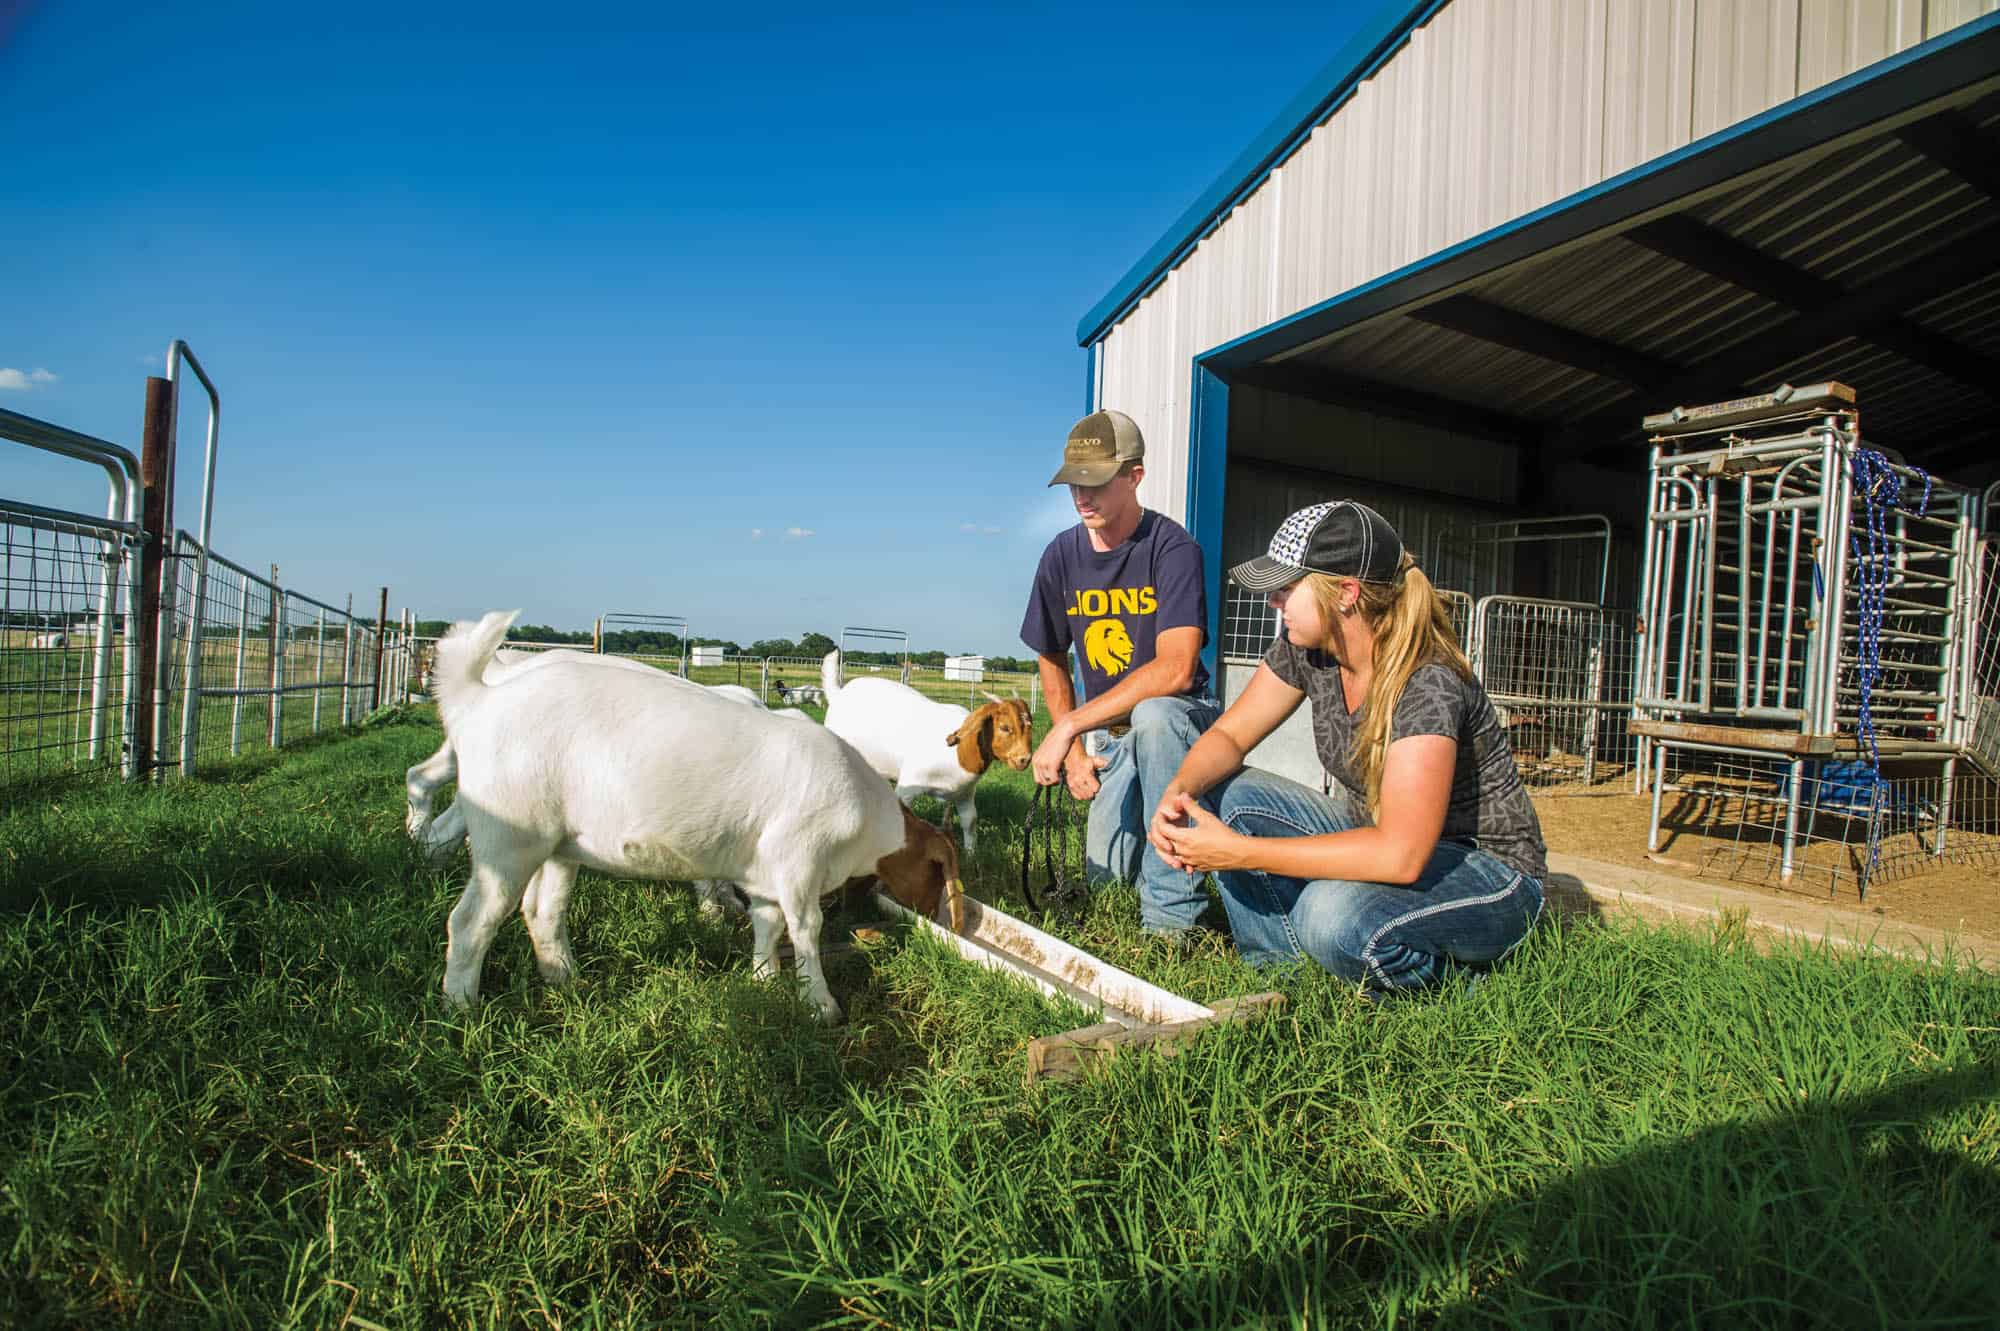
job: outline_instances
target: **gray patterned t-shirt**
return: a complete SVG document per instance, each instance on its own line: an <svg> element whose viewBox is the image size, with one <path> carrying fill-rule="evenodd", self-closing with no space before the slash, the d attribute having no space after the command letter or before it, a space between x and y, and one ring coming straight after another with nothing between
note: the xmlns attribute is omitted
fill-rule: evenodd
<svg viewBox="0 0 2000 1331"><path fill-rule="evenodd" d="M1523 786L1506 736L1480 684L1437 662L1420 667L1406 685L1391 722L1390 743L1412 735L1440 734L1458 741L1457 762L1441 838L1469 841L1514 868L1538 879L1547 877L1545 848L1537 815ZM1324 652L1299 648L1281 634L1263 659L1281 681L1308 694L1317 751L1328 774L1345 788L1357 809L1366 809L1366 789L1349 761L1355 747L1355 732L1368 704L1349 714L1336 661Z"/></svg>

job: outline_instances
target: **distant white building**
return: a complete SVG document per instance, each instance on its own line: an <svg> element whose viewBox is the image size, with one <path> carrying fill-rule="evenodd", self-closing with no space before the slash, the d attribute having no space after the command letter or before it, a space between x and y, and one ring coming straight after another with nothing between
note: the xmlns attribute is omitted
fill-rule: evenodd
<svg viewBox="0 0 2000 1331"><path fill-rule="evenodd" d="M949 682L963 682L976 683L983 682L984 668L984 657L976 655L948 656L944 663L944 679Z"/></svg>
<svg viewBox="0 0 2000 1331"><path fill-rule="evenodd" d="M719 666L726 663L727 649L721 646L697 646L692 648L691 665L696 667L707 666Z"/></svg>

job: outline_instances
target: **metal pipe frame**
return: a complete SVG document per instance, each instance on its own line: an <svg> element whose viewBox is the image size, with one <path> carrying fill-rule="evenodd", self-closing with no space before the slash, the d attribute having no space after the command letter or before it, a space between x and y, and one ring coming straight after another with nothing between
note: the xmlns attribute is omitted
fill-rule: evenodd
<svg viewBox="0 0 2000 1331"><path fill-rule="evenodd" d="M92 684L92 716L88 755L94 760L103 756L114 647L111 626L117 615L117 589L123 587L126 600L122 714L124 735L120 777L129 781L138 777L137 754L132 741L137 728L138 682L136 675L138 642L140 513L142 486L138 456L119 445L5 409L0 409L0 438L104 468L109 485L105 518L17 503L7 505L13 511L59 517L116 533L103 533L106 567L100 578L99 620Z"/></svg>
<svg viewBox="0 0 2000 1331"><path fill-rule="evenodd" d="M211 533L213 490L219 438L220 393L184 339L172 341L167 357L166 377L175 387L177 410L180 369L183 361L202 384L210 400L204 455L203 493L190 617L189 648L184 674L180 774L186 777L193 768L198 737L201 666L204 653L202 636L208 555ZM162 645L170 641L169 597L162 595ZM161 685L164 699L165 655L163 650ZM169 507L167 528L173 531L173 515Z"/></svg>

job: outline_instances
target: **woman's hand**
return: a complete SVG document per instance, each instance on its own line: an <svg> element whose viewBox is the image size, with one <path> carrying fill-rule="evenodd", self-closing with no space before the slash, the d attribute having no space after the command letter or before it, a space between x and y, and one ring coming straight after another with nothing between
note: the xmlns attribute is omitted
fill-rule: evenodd
<svg viewBox="0 0 2000 1331"><path fill-rule="evenodd" d="M1194 801L1184 793L1170 787L1161 800L1148 824L1148 840L1169 867L1178 871L1184 871L1189 867L1180 861L1169 839L1169 834L1182 829L1181 824L1186 816L1186 809Z"/></svg>
<svg viewBox="0 0 2000 1331"><path fill-rule="evenodd" d="M1162 801L1161 813L1166 814L1170 800L1188 822L1187 826L1170 824L1162 830L1172 857L1177 863L1175 867L1198 873L1236 869L1249 867L1248 853L1253 839L1233 830L1190 797L1181 794Z"/></svg>

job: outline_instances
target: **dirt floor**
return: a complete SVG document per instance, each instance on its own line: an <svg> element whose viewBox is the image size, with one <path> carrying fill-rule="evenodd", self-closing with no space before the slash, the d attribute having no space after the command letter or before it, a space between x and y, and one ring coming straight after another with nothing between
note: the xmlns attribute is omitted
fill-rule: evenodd
<svg viewBox="0 0 2000 1331"><path fill-rule="evenodd" d="M1631 794L1536 794L1535 802L1550 850L1718 883L1795 902L1819 903L1908 923L1993 936L2000 935L2000 837L1953 834L1946 839L1951 860L1939 864L1913 833L1885 839L1864 900L1858 887L1866 846L1819 839L1806 847L1790 882L1780 882L1777 848L1754 805L1746 819L1742 800L1670 791L1662 808L1662 851L1648 854L1649 798ZM1842 836L1815 826L1816 836Z"/></svg>

